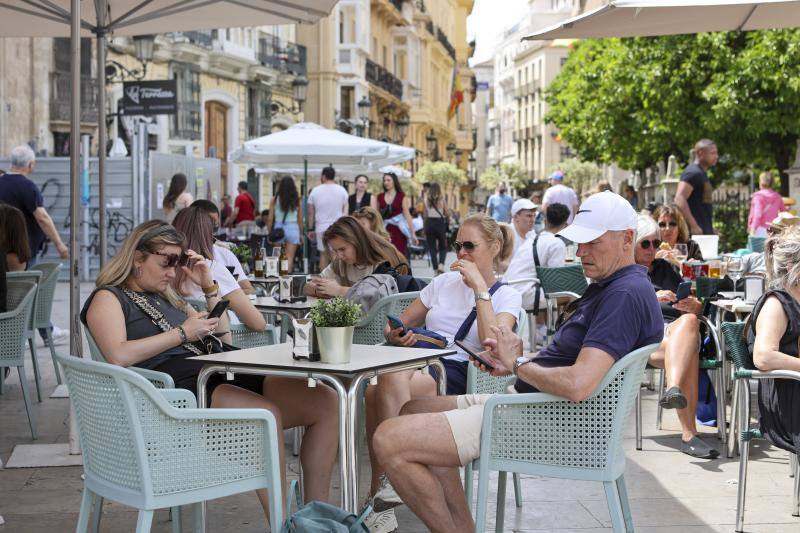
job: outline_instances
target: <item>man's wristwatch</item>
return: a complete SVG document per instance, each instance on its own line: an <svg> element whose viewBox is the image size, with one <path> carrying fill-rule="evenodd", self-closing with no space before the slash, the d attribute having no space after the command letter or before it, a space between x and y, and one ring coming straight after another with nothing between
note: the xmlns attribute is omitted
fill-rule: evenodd
<svg viewBox="0 0 800 533"><path fill-rule="evenodd" d="M530 358L522 356L516 358L512 370L514 375L517 376L518 374L518 370L521 366L526 364L532 361Z"/></svg>
<svg viewBox="0 0 800 533"><path fill-rule="evenodd" d="M477 304L478 299L479 300L491 301L491 294L487 291L483 291L481 292L475 293L475 298Z"/></svg>

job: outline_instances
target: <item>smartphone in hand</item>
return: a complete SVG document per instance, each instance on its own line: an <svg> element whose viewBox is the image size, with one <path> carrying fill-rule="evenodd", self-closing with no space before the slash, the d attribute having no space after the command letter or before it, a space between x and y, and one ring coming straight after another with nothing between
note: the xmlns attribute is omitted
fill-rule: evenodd
<svg viewBox="0 0 800 533"><path fill-rule="evenodd" d="M230 304L230 302L226 300L220 300L210 312L207 318L218 318L226 311Z"/></svg>
<svg viewBox="0 0 800 533"><path fill-rule="evenodd" d="M402 321L398 317L391 315L387 315L387 321L392 329L402 328L402 332L401 335L405 335L407 331Z"/></svg>
<svg viewBox="0 0 800 533"><path fill-rule="evenodd" d="M482 365L490 370L494 370L495 367L473 351L465 345L460 341L456 340L455 343L456 345L467 353L470 358L476 360Z"/></svg>
<svg viewBox="0 0 800 533"><path fill-rule="evenodd" d="M691 281L685 281L680 283L676 291L676 301L682 300L690 296L691 290L691 285L692 285Z"/></svg>

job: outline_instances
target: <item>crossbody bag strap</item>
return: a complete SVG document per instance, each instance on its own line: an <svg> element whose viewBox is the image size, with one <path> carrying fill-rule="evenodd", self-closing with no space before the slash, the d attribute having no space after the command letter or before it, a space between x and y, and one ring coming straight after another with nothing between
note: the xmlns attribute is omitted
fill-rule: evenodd
<svg viewBox="0 0 800 533"><path fill-rule="evenodd" d="M540 265L540 260L538 255L537 246L538 240L541 234L537 234L533 242L532 247L534 263L534 277L538 276L538 268ZM540 289L539 282L533 285L535 291L533 309L534 313L538 313L540 298Z"/></svg>
<svg viewBox="0 0 800 533"><path fill-rule="evenodd" d="M120 289L143 313L149 317L156 326L164 332L167 332L175 328L166 320L163 314L157 309L144 297L126 288ZM196 355L206 355L201 350L192 344L187 342L182 344L183 347Z"/></svg>
<svg viewBox="0 0 800 533"><path fill-rule="evenodd" d="M464 339L472 326L477 317L477 308L474 306L467 316L465 320L461 325L454 338L454 340L460 341ZM496 281L488 291L491 296L502 286L506 284L500 281Z"/></svg>

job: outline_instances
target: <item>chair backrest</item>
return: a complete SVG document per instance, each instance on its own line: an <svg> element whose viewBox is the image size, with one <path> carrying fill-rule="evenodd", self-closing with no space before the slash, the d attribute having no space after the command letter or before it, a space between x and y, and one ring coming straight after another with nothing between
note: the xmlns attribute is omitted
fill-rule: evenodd
<svg viewBox="0 0 800 533"><path fill-rule="evenodd" d="M232 339L231 344L241 349L270 345L275 343L275 335L274 328L270 327L266 330L260 331L251 329L244 324L231 324L230 328Z"/></svg>
<svg viewBox="0 0 800 533"><path fill-rule="evenodd" d="M753 252L764 252L764 245L767 237L759 237L750 235L752 236L748 236L748 248Z"/></svg>
<svg viewBox="0 0 800 533"><path fill-rule="evenodd" d="M515 378L507 376L497 377L491 375L480 371L473 365L469 363L468 368L466 390L467 394L501 394L506 393L508 385L512 383Z"/></svg>
<svg viewBox="0 0 800 533"><path fill-rule="evenodd" d="M386 323L386 318L388 314L399 316L412 302L416 300L420 293L414 292L400 293L384 297L375 304L366 316L355 326L353 341L354 344L367 344L371 345L383 343L385 341L384 336L384 327Z"/></svg>
<svg viewBox="0 0 800 533"><path fill-rule="evenodd" d="M744 336L744 322L723 322L721 326L722 333L725 341L725 345L731 356L734 362L736 370L756 370L755 366Z"/></svg>
<svg viewBox="0 0 800 533"><path fill-rule="evenodd" d="M502 405L502 399L517 395L498 395L500 405L495 407L491 435L491 460L514 460L535 463L545 468L562 467L597 471L611 469L621 473L624 468L624 454L621 443L623 429L640 387L648 357L658 348L658 344L652 344L633 351L616 362L590 396L581 402L571 402L555 396L541 395L552 400L534 403Z"/></svg>
<svg viewBox="0 0 800 533"><path fill-rule="evenodd" d="M9 281L7 283L7 311L0 314L0 367L19 366L24 364L26 333L30 326L37 285L30 281Z"/></svg>
<svg viewBox="0 0 800 533"><path fill-rule="evenodd" d="M6 277L7 281L15 280L16 281L30 282L35 284L35 296L31 314L28 324L28 330L33 331L37 325L35 320L40 300L40 295L42 288L41 284L42 272L35 270L26 271L10 272L6 273Z"/></svg>
<svg viewBox="0 0 800 533"><path fill-rule="evenodd" d="M61 263L38 263L31 269L34 271L40 271L42 275L38 290L36 307L35 312L35 327L40 328L45 328L51 326L51 318L53 303L59 275L61 267Z"/></svg>
<svg viewBox="0 0 800 533"><path fill-rule="evenodd" d="M82 329L85 333L89 347L90 355L92 360L100 362L107 362L96 342L87 325Z"/></svg>
<svg viewBox="0 0 800 533"><path fill-rule="evenodd" d="M696 283L696 294L699 299L706 299L714 296L717 292L719 284L722 280L718 278L713 278L702 276L698 276L695 281Z"/></svg>
<svg viewBox="0 0 800 533"><path fill-rule="evenodd" d="M546 294L557 292L571 292L582 296L588 286L588 283L581 264L574 264L561 267L537 267L536 272L542 288Z"/></svg>

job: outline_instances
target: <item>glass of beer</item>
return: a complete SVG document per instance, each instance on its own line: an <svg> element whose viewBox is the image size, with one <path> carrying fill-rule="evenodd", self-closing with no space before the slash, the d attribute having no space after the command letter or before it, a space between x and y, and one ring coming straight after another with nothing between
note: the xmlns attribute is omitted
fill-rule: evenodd
<svg viewBox="0 0 800 533"><path fill-rule="evenodd" d="M709 277L714 278L721 278L721 261L711 261L709 264Z"/></svg>

